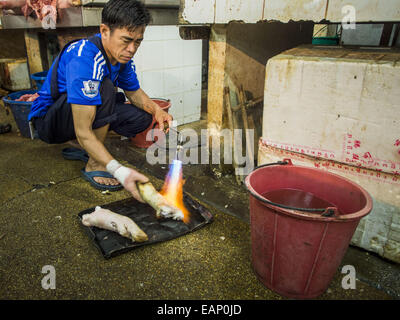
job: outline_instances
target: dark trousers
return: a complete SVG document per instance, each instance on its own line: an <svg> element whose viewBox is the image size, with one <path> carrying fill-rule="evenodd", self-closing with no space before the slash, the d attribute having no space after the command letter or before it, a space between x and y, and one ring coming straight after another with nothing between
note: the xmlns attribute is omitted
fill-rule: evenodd
<svg viewBox="0 0 400 320"><path fill-rule="evenodd" d="M89 106L96 108L96 114L95 119L92 125L93 130L103 127L110 123L109 131L110 129L123 136L132 137L148 128L152 122L152 115L134 105L122 103L125 99L115 92L115 88L112 81L107 78L102 81L100 89L102 104L97 106ZM49 108L44 118L34 118L34 124L40 139L48 143L64 143L70 140L76 139L72 113L71 104L67 102L67 94L63 93Z"/></svg>

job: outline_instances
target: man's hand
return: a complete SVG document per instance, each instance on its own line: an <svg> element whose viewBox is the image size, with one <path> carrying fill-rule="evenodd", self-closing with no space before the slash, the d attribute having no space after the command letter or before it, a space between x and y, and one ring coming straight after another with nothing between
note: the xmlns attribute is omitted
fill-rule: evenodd
<svg viewBox="0 0 400 320"><path fill-rule="evenodd" d="M160 130L164 130L164 123L166 122L168 123L168 127L166 131L165 132L166 134L169 130L169 128L172 124L173 117L169 114L161 109L157 109L154 114L154 118L158 124Z"/></svg>
<svg viewBox="0 0 400 320"><path fill-rule="evenodd" d="M133 169L127 167L120 164L117 160L113 159L106 166L107 171L113 175L124 187L127 191L131 192L132 196L137 200L143 203L145 203L137 189L136 182L140 182L145 183L149 181L147 177Z"/></svg>
<svg viewBox="0 0 400 320"><path fill-rule="evenodd" d="M150 181L147 177L140 173L130 168L129 167L130 172L129 173L126 177L124 182L124 186L127 191L131 192L132 196L137 200L140 202L145 203L145 202L140 195L137 188L136 184L137 180L138 182L142 182L144 183Z"/></svg>
<svg viewBox="0 0 400 320"><path fill-rule="evenodd" d="M160 130L164 130L164 123L167 122L170 128L172 124L173 117L169 114L161 109L159 105L154 101L140 88L135 91L124 91L126 96L131 103L151 114L154 118L158 124ZM167 129L166 132L167 133L169 129Z"/></svg>

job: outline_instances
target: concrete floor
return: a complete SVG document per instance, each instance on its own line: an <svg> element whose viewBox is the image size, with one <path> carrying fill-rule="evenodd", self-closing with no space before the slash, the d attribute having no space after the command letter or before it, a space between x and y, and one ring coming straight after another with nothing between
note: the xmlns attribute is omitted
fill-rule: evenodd
<svg viewBox="0 0 400 320"><path fill-rule="evenodd" d="M257 299L268 300L284 298L265 288L257 279L252 270L250 260L251 247L247 203L242 199L247 199L246 191L241 190L233 192L228 182L201 174L190 176L192 168L187 169L185 191L202 203L216 216L214 222L195 232L170 241L142 247L108 260L104 259L91 242L81 226L77 216L80 211L97 205L101 205L130 197L125 190L106 195L92 188L79 174L84 163L77 161L67 161L62 158L61 151L66 145L48 145L38 140L33 141L18 135L13 119L0 108L0 122L13 122L13 132L0 135L0 299ZM356 290L344 290L341 286L342 274L338 271L328 289L319 299L395 299L397 284L390 280L386 285L379 275L380 270L389 270L386 279L399 275L399 266L367 254L371 260L365 264L363 276L358 276ZM163 171L157 166L149 167L139 155L144 153L129 147L129 142L114 137L107 140L108 148L121 160L125 160L146 174L157 187L161 187ZM53 265L56 271L56 290L44 290L40 284L44 275L41 271L44 265ZM365 259L366 253L350 247L343 263L353 260L353 264ZM225 197L209 195L214 187L225 193Z"/></svg>

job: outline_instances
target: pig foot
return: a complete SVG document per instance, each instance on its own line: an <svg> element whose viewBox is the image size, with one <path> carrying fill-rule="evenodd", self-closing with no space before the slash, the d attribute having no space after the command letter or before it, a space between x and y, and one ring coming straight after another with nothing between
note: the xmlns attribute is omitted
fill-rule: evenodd
<svg viewBox="0 0 400 320"><path fill-rule="evenodd" d="M156 212L157 219L158 218L171 218L175 220L183 220L184 216L181 210L180 210L173 206L166 203L166 204L160 206L160 207Z"/></svg>
<svg viewBox="0 0 400 320"><path fill-rule="evenodd" d="M116 232L125 237L129 238L133 241L140 242L148 241L148 237L146 233L142 231L134 221L128 217L115 213L107 209L104 209L97 205L93 213L82 215L82 223L86 226L93 226L104 229Z"/></svg>
<svg viewBox="0 0 400 320"><path fill-rule="evenodd" d="M151 182L142 183L138 182L137 185L140 194L144 201L148 204L155 209L157 218L172 218L176 220L183 220L184 216L183 212L168 202L154 187Z"/></svg>

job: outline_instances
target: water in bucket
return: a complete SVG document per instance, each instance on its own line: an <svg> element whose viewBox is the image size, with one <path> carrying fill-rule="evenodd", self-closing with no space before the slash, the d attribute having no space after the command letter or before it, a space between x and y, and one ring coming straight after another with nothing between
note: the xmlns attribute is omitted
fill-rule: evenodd
<svg viewBox="0 0 400 320"><path fill-rule="evenodd" d="M314 195L312 193L301 190L288 188L284 188L267 192L261 195L265 198L272 202L283 205L292 207L312 209L314 208L318 209L330 207L335 207L335 205Z"/></svg>

